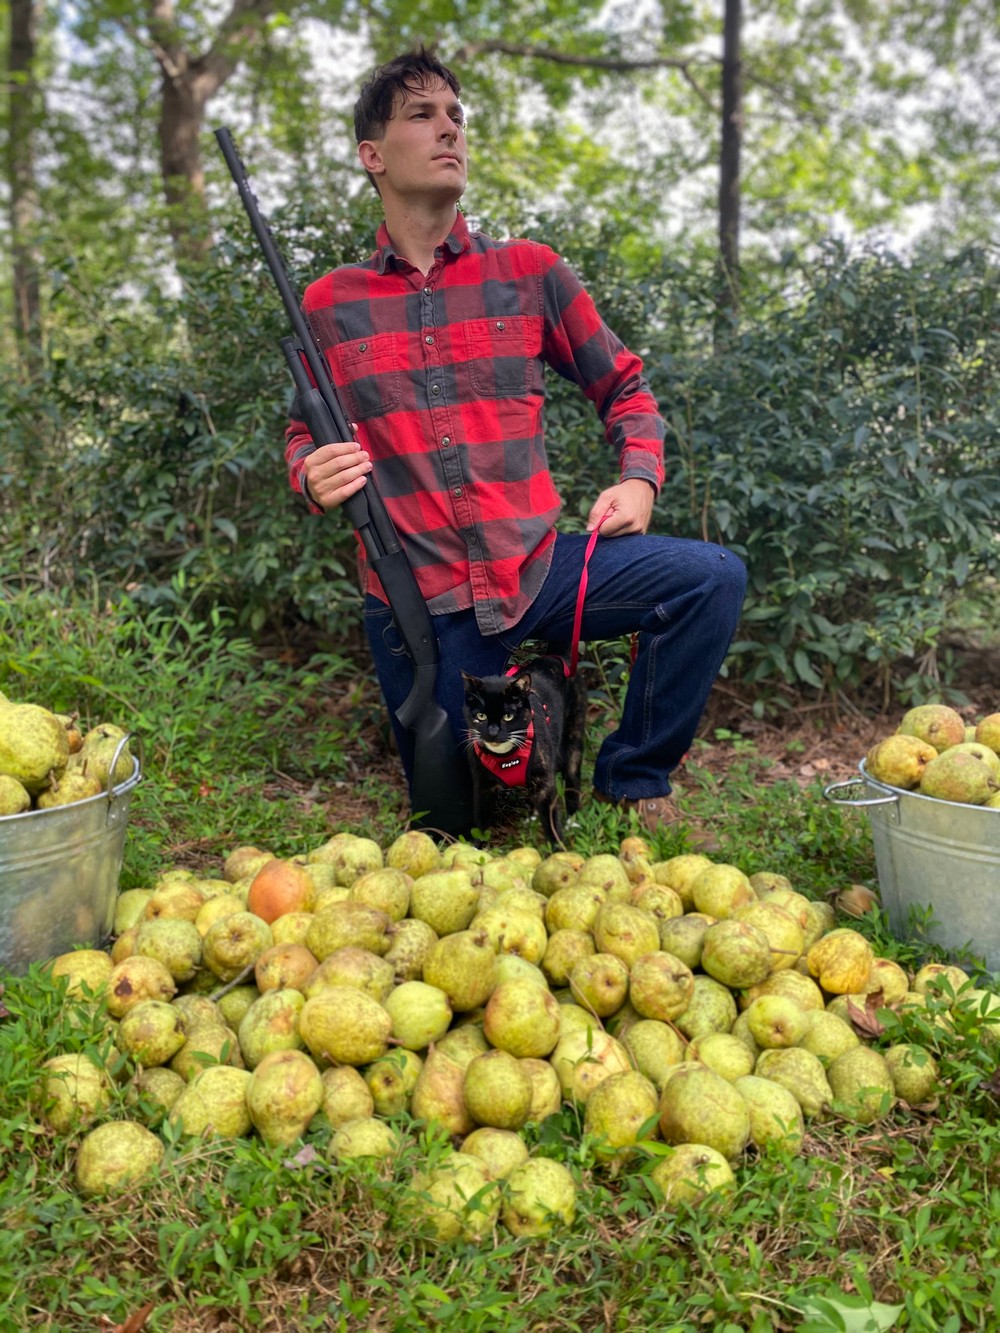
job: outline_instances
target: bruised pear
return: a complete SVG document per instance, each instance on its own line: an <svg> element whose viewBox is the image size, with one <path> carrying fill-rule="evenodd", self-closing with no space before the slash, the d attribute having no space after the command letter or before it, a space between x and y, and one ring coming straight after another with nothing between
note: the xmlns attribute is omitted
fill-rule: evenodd
<svg viewBox="0 0 1000 1333"><path fill-rule="evenodd" d="M945 705L928 704L915 707L905 713L899 725L899 732L916 737L935 748L939 755L952 746L962 743L965 738L965 721L957 711Z"/></svg>
<svg viewBox="0 0 1000 1333"><path fill-rule="evenodd" d="M938 1066L932 1054L923 1047L916 1044L900 1043L889 1047L883 1053L896 1097L911 1106L927 1104L938 1090Z"/></svg>
<svg viewBox="0 0 1000 1333"><path fill-rule="evenodd" d="M369 1063L384 1054L391 1034L391 1019L384 1007L369 995L352 987L331 986L306 1001L299 1016L299 1032L305 1044L314 1057L336 1064L361 1065Z"/></svg>
<svg viewBox="0 0 1000 1333"><path fill-rule="evenodd" d="M390 1052L368 1065L364 1072L364 1079L372 1095L375 1114L385 1117L398 1116L408 1111L412 1092L424 1063L419 1055L403 1047Z"/></svg>
<svg viewBox="0 0 1000 1333"><path fill-rule="evenodd" d="M550 1057L566 1099L585 1105L593 1089L611 1075L631 1068L628 1052L618 1040L600 1030L580 1026L571 1028L562 1034Z"/></svg>
<svg viewBox="0 0 1000 1333"><path fill-rule="evenodd" d="M923 772L919 789L921 794L938 799L981 807L1000 787L1000 783L994 775L991 765L978 754L953 748L940 755L929 763Z"/></svg>
<svg viewBox="0 0 1000 1333"><path fill-rule="evenodd" d="M645 1075L633 1069L609 1076L594 1089L587 1101L584 1116L584 1130L595 1138L595 1155L605 1159L625 1159L642 1137L655 1135L658 1109L658 1095L655 1086Z"/></svg>
<svg viewBox="0 0 1000 1333"><path fill-rule="evenodd" d="M81 1141L75 1166L75 1181L81 1193L89 1197L111 1196L128 1190L147 1179L156 1171L166 1150L162 1141L146 1127L134 1121L111 1121L92 1130Z"/></svg>
<svg viewBox="0 0 1000 1333"><path fill-rule="evenodd" d="M937 757L938 751L931 745L914 735L897 733L880 741L868 750L865 760L865 770L876 780L893 787L910 790L918 786L928 763Z"/></svg>
<svg viewBox="0 0 1000 1333"><path fill-rule="evenodd" d="M738 1158L748 1142L750 1130L749 1114L746 1103L732 1085L713 1070L697 1062L686 1062L666 1083L660 1098L660 1130L664 1141L670 1144L696 1143L713 1148L729 1161Z"/></svg>
<svg viewBox="0 0 1000 1333"><path fill-rule="evenodd" d="M11 775L4 773L0 773L0 817L16 815L29 810L31 806L31 796L21 782Z"/></svg>
<svg viewBox="0 0 1000 1333"><path fill-rule="evenodd" d="M827 1069L827 1076L833 1095L833 1109L855 1123L871 1124L885 1116L894 1104L896 1094L892 1077L884 1056L870 1046L858 1045L835 1058Z"/></svg>
<svg viewBox="0 0 1000 1333"><path fill-rule="evenodd" d="M509 1176L513 1169L528 1159L528 1149L522 1137L516 1132L491 1126L481 1126L465 1137L461 1147L462 1153L477 1157L482 1163L489 1180L502 1180Z"/></svg>
<svg viewBox="0 0 1000 1333"><path fill-rule="evenodd" d="M424 962L423 981L445 991L454 1012L467 1012L485 1004L495 987L497 979L497 957L486 931L462 930L442 936L431 948Z"/></svg>
<svg viewBox="0 0 1000 1333"><path fill-rule="evenodd" d="M799 1047L769 1049L762 1051L755 1066L755 1075L768 1079L787 1089L796 1098L806 1118L819 1117L826 1111L833 1100L833 1093L820 1059L812 1053Z"/></svg>
<svg viewBox="0 0 1000 1333"><path fill-rule="evenodd" d="M498 1186L488 1176L483 1162L472 1154L455 1153L427 1171L415 1173L411 1180L410 1193L404 1201L404 1214L427 1227L434 1238L443 1242L458 1240L481 1240L492 1231L500 1210Z"/></svg>
<svg viewBox="0 0 1000 1333"><path fill-rule="evenodd" d="M170 1109L168 1121L184 1135L198 1137L236 1138L248 1133L252 1124L246 1100L246 1092L251 1076L249 1071L228 1065L212 1065L195 1074Z"/></svg>
<svg viewBox="0 0 1000 1333"><path fill-rule="evenodd" d="M40 706L32 704L11 704L3 707L3 722L0 728L0 773L13 778L34 797L48 786L53 775L58 779L65 772L69 758L69 744L65 728L55 715Z"/></svg>
<svg viewBox="0 0 1000 1333"><path fill-rule="evenodd" d="M465 1067L439 1048L431 1048L411 1093L410 1112L415 1120L441 1125L449 1135L465 1135L473 1130L475 1123L466 1105L464 1094Z"/></svg>
<svg viewBox="0 0 1000 1333"><path fill-rule="evenodd" d="M104 789L97 778L83 771L67 769L61 778L53 778L51 785L41 792L36 799L36 808L41 809L50 809L69 805L101 795Z"/></svg>
<svg viewBox="0 0 1000 1333"><path fill-rule="evenodd" d="M341 1066L324 1069L321 1075L322 1091L321 1110L332 1128L336 1129L348 1121L370 1118L374 1113L374 1100L362 1074L352 1066Z"/></svg>
<svg viewBox="0 0 1000 1333"><path fill-rule="evenodd" d="M439 868L441 864L441 854L433 838L424 831L410 830L399 835L387 849L385 855L385 864L387 868L402 871L412 879L418 878Z"/></svg>
<svg viewBox="0 0 1000 1333"><path fill-rule="evenodd" d="M569 989L578 1004L598 1017L605 1017L615 1013L625 1000L629 990L629 969L621 959L609 952L596 952L580 958L574 965L568 979Z"/></svg>
<svg viewBox="0 0 1000 1333"><path fill-rule="evenodd" d="M410 918L405 918L389 927L389 947L382 957L391 964L397 984L409 980L418 980L422 978L424 962L431 948L438 940L437 933L426 923Z"/></svg>
<svg viewBox="0 0 1000 1333"><path fill-rule="evenodd" d="M517 1058L504 1051L494 1049L474 1058L466 1068L462 1093L468 1110L476 1124L517 1131L527 1120L532 1100L532 1081L521 1067Z"/></svg>
<svg viewBox="0 0 1000 1333"><path fill-rule="evenodd" d="M733 1084L738 1078L751 1072L754 1065L755 1055L749 1043L730 1033L711 1032L690 1042L686 1049L684 1059L688 1061L697 1061L711 1069Z"/></svg>
<svg viewBox="0 0 1000 1333"><path fill-rule="evenodd" d="M711 925L706 932L703 941L701 964L703 971L728 988L739 989L759 983L767 978L772 971L770 942L763 930L747 921L742 921L730 916Z"/></svg>
<svg viewBox="0 0 1000 1333"><path fill-rule="evenodd" d="M507 1179L501 1216L505 1227L516 1237L549 1235L558 1225L571 1226L576 1216L577 1188L571 1172L561 1163L548 1158L530 1158L511 1172Z"/></svg>
<svg viewBox="0 0 1000 1333"><path fill-rule="evenodd" d="M342 1162L358 1158L385 1159L395 1154L401 1145L398 1131L384 1120L369 1116L346 1121L339 1125L330 1141L330 1154L335 1160Z"/></svg>
<svg viewBox="0 0 1000 1333"><path fill-rule="evenodd" d="M833 995L862 992L872 968L874 953L868 940L859 933L848 928L837 928L821 937L809 950L806 957L810 974L817 979L822 989Z"/></svg>
<svg viewBox="0 0 1000 1333"><path fill-rule="evenodd" d="M644 1019L632 1025L621 1040L637 1070L650 1079L659 1090L665 1084L667 1071L679 1065L684 1059L684 1042L674 1028L665 1022L652 1019Z"/></svg>
<svg viewBox="0 0 1000 1333"><path fill-rule="evenodd" d="M250 1004L237 1029L237 1038L244 1063L252 1071L270 1054L280 1051L302 1048L303 1040L298 1031L299 1017L306 1002L301 992L292 988L276 988L263 993Z"/></svg>
<svg viewBox="0 0 1000 1333"><path fill-rule="evenodd" d="M640 956L659 950L659 933L657 921L645 912L625 902L606 901L599 909L594 921L593 932L598 952L613 954L623 962L629 969Z"/></svg>
<svg viewBox="0 0 1000 1333"><path fill-rule="evenodd" d="M705 1203L706 1199L722 1196L735 1188L735 1177L729 1163L724 1155L711 1147L697 1143L683 1143L675 1145L666 1156L658 1160L649 1175L659 1191L665 1205L675 1208L682 1204L691 1207Z"/></svg>
<svg viewBox="0 0 1000 1333"><path fill-rule="evenodd" d="M556 1045L560 1030L559 1005L549 991L530 979L516 977L499 983L489 998L483 1018L484 1034L491 1045L518 1058L539 1058L548 1056Z"/></svg>
<svg viewBox="0 0 1000 1333"><path fill-rule="evenodd" d="M156 1000L148 1000L131 1008L121 1020L116 1037L116 1044L139 1065L145 1067L165 1065L183 1045L187 1038L187 1029L181 1012L172 1004Z"/></svg>
<svg viewBox="0 0 1000 1333"><path fill-rule="evenodd" d="M738 1079L734 1085L747 1104L750 1118L750 1140L758 1149L768 1144L778 1145L794 1153L801 1151L804 1134L804 1122L802 1109L797 1099L788 1089L769 1079L751 1073Z"/></svg>
<svg viewBox="0 0 1000 1333"><path fill-rule="evenodd" d="M281 1050L265 1055L254 1069L246 1085L246 1101L251 1121L265 1142L271 1145L286 1146L302 1136L323 1102L323 1086L320 1073L313 1060L301 1050Z"/></svg>
<svg viewBox="0 0 1000 1333"><path fill-rule="evenodd" d="M413 1051L421 1051L440 1039L450 1027L452 1011L447 995L439 988L418 980L409 980L395 987L386 997L384 1004L392 1024L392 1039L404 1048Z"/></svg>

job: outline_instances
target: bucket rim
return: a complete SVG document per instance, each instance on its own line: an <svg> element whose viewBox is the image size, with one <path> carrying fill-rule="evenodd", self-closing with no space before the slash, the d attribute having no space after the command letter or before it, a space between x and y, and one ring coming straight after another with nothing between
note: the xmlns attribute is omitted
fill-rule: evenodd
<svg viewBox="0 0 1000 1333"><path fill-rule="evenodd" d="M140 760L136 756L132 756L134 768L131 776L112 788L75 802L50 807L46 809L34 809L10 815L0 816L0 829L43 816L49 816L69 810L81 809L95 803L105 801L109 802L132 791L142 779Z"/></svg>
<svg viewBox="0 0 1000 1333"><path fill-rule="evenodd" d="M865 782L879 790L890 794L898 799L907 798L919 802L932 804L937 808L943 803L940 798L931 796L912 790L893 786L875 778L867 771L865 758L858 762L858 768ZM976 810L1000 815L1000 809L965 802L947 801L947 805L954 806L967 810Z"/></svg>

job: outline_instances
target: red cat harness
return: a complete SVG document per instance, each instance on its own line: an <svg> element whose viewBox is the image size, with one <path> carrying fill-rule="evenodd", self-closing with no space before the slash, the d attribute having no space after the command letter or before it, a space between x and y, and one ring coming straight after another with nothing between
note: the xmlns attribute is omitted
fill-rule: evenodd
<svg viewBox="0 0 1000 1333"><path fill-rule="evenodd" d="M517 750L501 754L489 751L478 742L474 743L473 750L479 761L496 779L509 787L524 786L534 742L536 713L534 703L538 704L546 726L552 723L546 705L533 691L529 691L529 700L534 701L531 705L531 717L525 738ZM567 679L576 674L579 656L579 645L585 596L588 582L588 565L603 523L612 511L609 507L593 529L586 547L575 609L570 660L561 659L564 674ZM504 673L510 677L516 676L522 668L515 664Z"/></svg>

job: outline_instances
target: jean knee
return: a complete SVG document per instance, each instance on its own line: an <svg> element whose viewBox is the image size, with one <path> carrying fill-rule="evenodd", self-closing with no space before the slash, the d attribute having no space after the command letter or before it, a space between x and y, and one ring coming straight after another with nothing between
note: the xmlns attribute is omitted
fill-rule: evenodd
<svg viewBox="0 0 1000 1333"><path fill-rule="evenodd" d="M740 557L727 548L718 547L712 571L712 582L716 593L724 596L738 606L742 605L746 591L748 578L746 567Z"/></svg>

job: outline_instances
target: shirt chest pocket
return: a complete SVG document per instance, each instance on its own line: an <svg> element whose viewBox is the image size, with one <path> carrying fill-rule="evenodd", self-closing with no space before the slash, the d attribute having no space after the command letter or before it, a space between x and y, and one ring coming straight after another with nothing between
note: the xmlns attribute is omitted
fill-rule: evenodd
<svg viewBox="0 0 1000 1333"><path fill-rule="evenodd" d="M539 390L541 385L541 368L539 358L541 343L536 320L526 316L506 316L469 320L464 325L464 340L467 359L466 366L470 387L475 395L487 398L520 397Z"/></svg>
<svg viewBox="0 0 1000 1333"><path fill-rule="evenodd" d="M360 422L387 414L398 408L401 402L405 348L403 340L397 334L380 334L335 345L331 352L336 365L338 386L342 388L353 420Z"/></svg>

